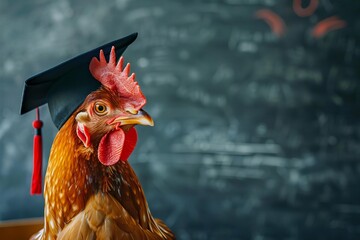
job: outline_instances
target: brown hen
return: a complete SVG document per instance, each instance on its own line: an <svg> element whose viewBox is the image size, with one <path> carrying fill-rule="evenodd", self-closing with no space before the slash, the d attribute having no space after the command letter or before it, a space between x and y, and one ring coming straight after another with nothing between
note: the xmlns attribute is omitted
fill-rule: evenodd
<svg viewBox="0 0 360 240"><path fill-rule="evenodd" d="M51 150L45 179L44 194L45 201L44 218L44 228L31 239L176 239L170 229L161 221L152 217L142 188L138 179L127 159L135 147L137 136L134 125L153 125L152 119L142 108L146 101L134 79L134 75L129 76L129 65L122 69L122 59L115 65L115 52L113 47L107 64L103 53L100 54L100 60L94 58L90 64L90 73L103 84L99 89L89 94L83 103L70 117L60 129L55 138Z"/></svg>

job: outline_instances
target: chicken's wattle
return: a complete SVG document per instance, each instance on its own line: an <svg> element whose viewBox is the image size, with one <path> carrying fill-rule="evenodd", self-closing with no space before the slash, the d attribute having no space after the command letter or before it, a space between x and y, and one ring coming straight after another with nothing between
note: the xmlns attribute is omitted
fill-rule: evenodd
<svg viewBox="0 0 360 240"><path fill-rule="evenodd" d="M104 135L100 141L98 148L98 158L100 162L104 165L108 166L116 164L119 160L126 161L135 148L137 140L137 134L135 128L132 127L129 131L125 132L124 130L120 128L110 132Z"/></svg>

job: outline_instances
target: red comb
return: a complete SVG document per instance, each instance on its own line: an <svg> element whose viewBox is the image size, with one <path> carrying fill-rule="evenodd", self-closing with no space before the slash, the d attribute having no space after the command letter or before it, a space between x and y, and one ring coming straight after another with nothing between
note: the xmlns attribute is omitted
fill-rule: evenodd
<svg viewBox="0 0 360 240"><path fill-rule="evenodd" d="M109 62L106 61L103 50L100 49L99 60L95 57L90 61L89 69L94 78L98 80L101 84L113 91L116 91L121 97L126 98L131 102L132 107L138 110L145 105L146 101L145 97L141 91L139 86L135 79L135 75L133 72L129 77L130 69L130 63L127 64L124 69L122 67L124 60L122 56L116 64L116 58L115 47L113 46L110 53Z"/></svg>

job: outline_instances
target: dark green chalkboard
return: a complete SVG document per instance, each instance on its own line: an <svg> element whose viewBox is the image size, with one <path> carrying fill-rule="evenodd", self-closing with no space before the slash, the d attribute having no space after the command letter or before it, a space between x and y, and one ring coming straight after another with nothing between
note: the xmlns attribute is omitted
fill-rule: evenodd
<svg viewBox="0 0 360 240"><path fill-rule="evenodd" d="M130 161L142 182L153 215L164 220L176 233L179 239L247 239L260 240L297 239L360 239L360 193L358 185L360 180L360 88L360 38L359 1L311 0L304 1L249 0L193 1L187 0L117 1L51 1L47 0L15 1L0 1L0 52L2 57L0 91L0 190L0 220L43 216L42 196L29 197L32 157L32 131L31 124L34 114L18 115L23 84L25 79L84 51L133 32L139 32L138 40L126 51L125 60L129 61L148 100L146 109L155 120L155 128L139 127L139 143ZM45 105L41 110L45 122L44 133L44 154L47 158L55 132Z"/></svg>

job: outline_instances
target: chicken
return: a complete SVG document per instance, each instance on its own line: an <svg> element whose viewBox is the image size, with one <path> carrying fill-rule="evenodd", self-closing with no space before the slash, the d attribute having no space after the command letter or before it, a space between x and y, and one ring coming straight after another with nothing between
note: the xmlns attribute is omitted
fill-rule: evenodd
<svg viewBox="0 0 360 240"><path fill-rule="evenodd" d="M146 100L135 80L135 74L129 75L130 68L129 64L123 69L123 57L116 63L115 50L113 46L108 63L102 51L99 59L93 58L89 66L92 76L100 82L101 86L98 90L91 92L60 129L55 138L51 150L45 179L44 192L45 203L44 214L44 228L31 239L175 239L174 233L160 220L154 219L150 212L143 190L135 173L127 160L134 149L137 141L137 134L134 126L138 124L153 126L153 119L141 108L145 105Z"/></svg>

